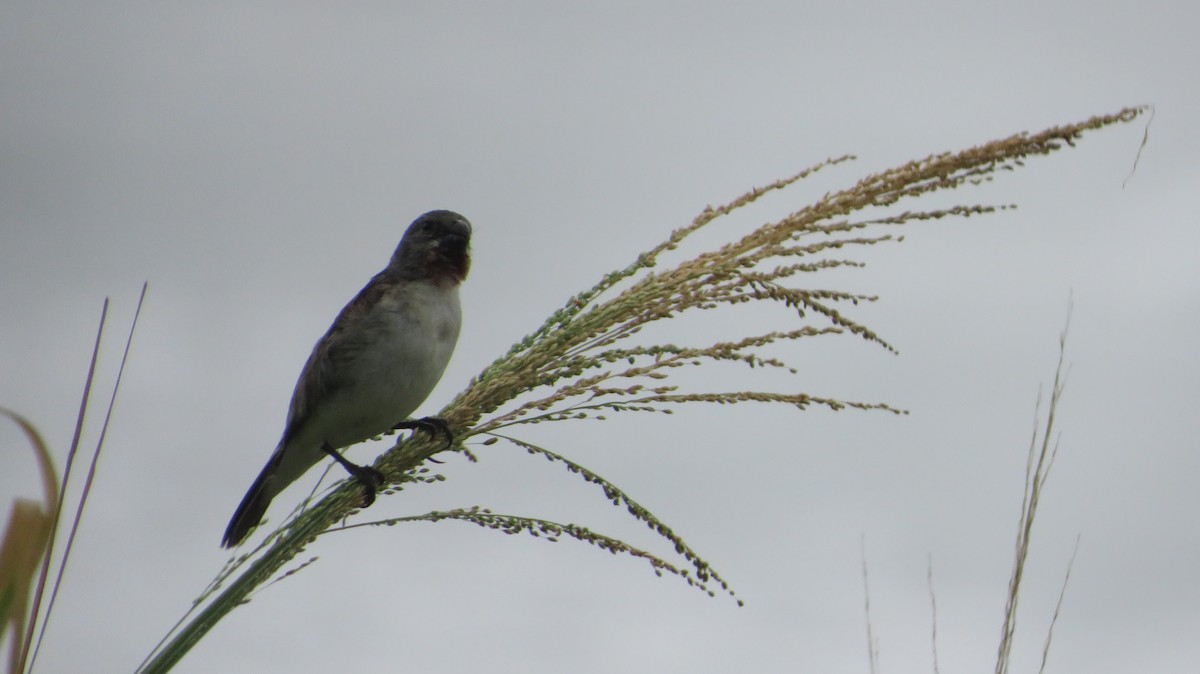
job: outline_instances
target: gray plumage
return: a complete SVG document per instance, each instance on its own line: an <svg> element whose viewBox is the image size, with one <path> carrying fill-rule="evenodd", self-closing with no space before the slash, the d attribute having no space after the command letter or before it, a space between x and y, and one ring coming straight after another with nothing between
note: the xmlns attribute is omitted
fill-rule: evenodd
<svg viewBox="0 0 1200 674"><path fill-rule="evenodd" d="M409 226L389 263L343 308L325 335L316 344L296 384L282 438L272 456L240 504L225 533L222 545L233 548L260 522L273 498L328 455L322 445L336 450L379 435L408 419L438 383L451 357L462 324L458 290L469 269L470 223L459 214L442 210L423 214Z"/></svg>

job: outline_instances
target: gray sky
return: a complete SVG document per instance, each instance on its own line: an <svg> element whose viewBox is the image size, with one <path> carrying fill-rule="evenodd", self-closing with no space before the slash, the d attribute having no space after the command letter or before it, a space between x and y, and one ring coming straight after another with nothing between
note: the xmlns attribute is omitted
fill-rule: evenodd
<svg viewBox="0 0 1200 674"><path fill-rule="evenodd" d="M427 209L454 208L475 223L475 267L462 293L467 320L453 363L423 411L430 413L570 295L654 244L702 210L832 155L855 152L861 160L770 200L704 240L716 243L880 169L923 155L1149 102L1158 108L1137 172L1124 188L1145 124L1113 128L982 189L959 191L954 202L1020 203L1018 210L983 218L912 225L903 244L866 252L867 269L826 281L881 295L879 304L851 311L899 347L899 358L855 340L813 342L787 352L803 369L795 379L748 379L744 371L714 370L712 389L755 386L895 404L911 416L740 406L538 430L527 436L598 470L664 519L734 584L745 608L580 544L503 537L454 522L332 534L309 549L320 561L231 614L178 667L177 672L316 672L386 667L419 672L867 672L859 540L867 542L873 627L885 672L932 672L926 563L932 557L941 672L985 671L994 665L1037 388L1052 378L1068 297L1073 292L1069 387L1059 415L1063 446L1042 505L1021 606L1014 671L1034 671L1076 535L1082 539L1051 651L1050 671L1193 671L1200 656L1200 601L1195 393L1200 306L1197 266L1200 161L1195 2L1018 2L679 4L608 3L592 9L555 4L267 3L4 3L0 56L0 404L31 417L61 455L68 442L102 298L114 300L98 386L110 386L142 279L152 284L88 513L38 671L131 671L228 558L217 544L229 515L276 443L293 384L308 352L338 310L387 259L408 221ZM449 481L381 500L372 517L470 505L579 523L667 552L578 478L498 444L439 467ZM33 465L15 427L4 424L0 502L35 495ZM789 315L769 311L753 319L789 327ZM350 455L368 461L383 444L356 447Z"/></svg>

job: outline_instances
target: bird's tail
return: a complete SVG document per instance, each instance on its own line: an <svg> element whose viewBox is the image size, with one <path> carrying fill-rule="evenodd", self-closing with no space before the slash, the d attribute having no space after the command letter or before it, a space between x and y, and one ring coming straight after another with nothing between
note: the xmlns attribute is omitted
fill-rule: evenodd
<svg viewBox="0 0 1200 674"><path fill-rule="evenodd" d="M225 532L222 543L224 548L231 548L239 544L262 520L270 503L279 490L274 484L274 476L283 453L278 448L246 494L237 508Z"/></svg>

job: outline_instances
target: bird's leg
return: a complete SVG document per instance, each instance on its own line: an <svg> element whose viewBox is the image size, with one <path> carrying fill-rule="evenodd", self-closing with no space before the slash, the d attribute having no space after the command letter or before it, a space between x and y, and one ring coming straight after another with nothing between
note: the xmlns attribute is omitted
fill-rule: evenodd
<svg viewBox="0 0 1200 674"><path fill-rule="evenodd" d="M420 419L402 421L393 426L393 430L409 430L424 431L435 438L440 433L447 439L446 448L448 448L453 444L454 438L446 420L438 417L425 417Z"/></svg>
<svg viewBox="0 0 1200 674"><path fill-rule="evenodd" d="M377 490L385 483L385 476L378 470L370 466L361 466L350 461L337 452L327 441L321 444L322 451L326 453L346 469L348 473L358 481L365 489L364 507L371 505L375 499Z"/></svg>

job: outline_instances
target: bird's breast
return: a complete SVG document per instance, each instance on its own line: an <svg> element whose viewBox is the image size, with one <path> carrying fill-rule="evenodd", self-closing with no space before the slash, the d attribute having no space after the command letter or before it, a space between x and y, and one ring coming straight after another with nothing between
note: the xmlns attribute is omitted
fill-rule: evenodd
<svg viewBox="0 0 1200 674"><path fill-rule="evenodd" d="M336 391L314 414L315 427L322 428L327 440L335 447L346 446L380 434L412 415L438 383L452 355L461 325L461 313L457 288L443 288L430 284L412 283L384 296L364 318L358 328L361 341L338 366Z"/></svg>
<svg viewBox="0 0 1200 674"><path fill-rule="evenodd" d="M447 289L425 284L411 284L402 292L381 301L372 319L378 325L379 341L375 348L364 350L364 361L359 367L379 372L375 378L381 386L392 390L410 409L405 412L410 414L434 388L448 364L457 340L461 324L461 311L456 288Z"/></svg>

